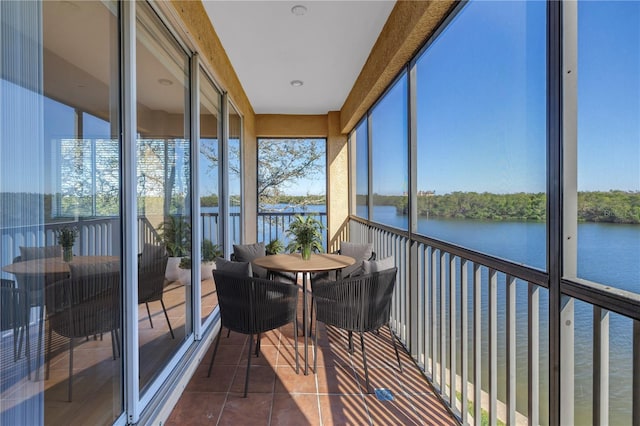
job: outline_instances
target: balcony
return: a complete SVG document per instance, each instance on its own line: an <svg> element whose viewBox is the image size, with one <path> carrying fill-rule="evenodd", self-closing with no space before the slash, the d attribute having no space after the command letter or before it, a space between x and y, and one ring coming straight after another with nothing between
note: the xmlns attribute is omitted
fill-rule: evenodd
<svg viewBox="0 0 640 426"><path fill-rule="evenodd" d="M255 414L267 423L311 423L614 424L640 425L640 347L638 133L638 2L485 2L481 1L317 2L286 9L275 25L267 19L283 2L105 1L1 2L0 191L0 252L3 297L0 313L10 316L16 306L27 313L17 325L3 317L0 339L0 424L145 424L197 422L232 423ZM392 257L398 269L390 327L404 347L402 375L387 363L386 332L368 337L375 364L374 386L391 390L393 402L363 394L359 352L345 353L345 336L321 325L320 370L309 376L291 374L291 329L270 333L256 362L247 400L237 399L247 339L237 335L222 339L224 356L214 368L216 377L203 378L212 340L220 331L215 282L201 275L202 243L210 239L229 259L233 244L281 239L291 215L258 213L260 138L321 138L326 145L325 213L318 215L326 226L325 249L338 250L341 241L372 242L379 257ZM119 267L115 328L78 335L73 341L52 326L56 293L43 290L71 276L70 270L29 274L19 271L21 248L57 247L56 233L67 225L80 230L73 249L76 258L98 258L112 276ZM173 217L186 227L173 257L191 258L192 271L163 276L160 297L148 303L139 299L140 267L149 252L162 250L163 223ZM332 15L318 26L308 25L322 10ZM308 42L327 39L331 44L319 50ZM300 65L311 77L289 74ZM323 56L346 46L341 58ZM351 41L368 32L369 40Z"/></svg>
<svg viewBox="0 0 640 426"><path fill-rule="evenodd" d="M389 390L390 399L366 393L360 352L357 348L353 355L346 350L347 334L320 324L318 342L318 366L315 372L311 369L309 375L295 374L295 368L292 326L262 336L260 357L252 359L251 373L247 398L242 397L246 368L247 336L232 333L228 339L224 330L212 372L212 377L206 377L212 349L207 352L170 416L166 425L203 424L252 424L256 425L299 424L405 424L454 425L458 423L434 392L431 386L405 351L400 352L403 372L399 371L387 331L366 337L367 357L371 387ZM302 338L298 337L299 349L302 357Z"/></svg>

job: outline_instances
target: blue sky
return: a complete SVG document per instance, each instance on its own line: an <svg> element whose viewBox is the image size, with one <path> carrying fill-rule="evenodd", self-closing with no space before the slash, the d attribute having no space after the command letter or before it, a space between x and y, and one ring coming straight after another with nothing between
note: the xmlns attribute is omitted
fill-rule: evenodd
<svg viewBox="0 0 640 426"><path fill-rule="evenodd" d="M505 193L516 192L544 192L546 187L546 65L545 2L500 2L472 1L455 19L452 25L430 46L417 63L418 189L447 193L454 191L468 191ZM578 123L578 178L580 190L640 190L640 2L580 2L579 6ZM407 98L395 87L372 111L374 193L401 194L406 188L406 156L404 122Z"/></svg>

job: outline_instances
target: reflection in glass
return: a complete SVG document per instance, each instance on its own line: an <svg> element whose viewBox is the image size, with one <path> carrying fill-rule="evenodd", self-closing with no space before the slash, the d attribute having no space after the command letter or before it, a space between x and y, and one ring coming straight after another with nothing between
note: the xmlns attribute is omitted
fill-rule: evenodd
<svg viewBox="0 0 640 426"><path fill-rule="evenodd" d="M241 227L242 198L241 187L241 178L242 174L241 157L242 127L242 118L233 105L229 104L229 113L228 117L229 125L229 144L228 148L229 164L229 216L228 223L230 236L232 244L239 244L242 242Z"/></svg>
<svg viewBox="0 0 640 426"><path fill-rule="evenodd" d="M140 385L142 391L161 370L183 341L191 332L191 263L178 267L181 257L189 258L191 251L191 216L189 195L191 191L191 160L188 112L189 98L189 58L177 44L148 5L141 2L137 4L137 66L138 196L139 228L144 240L138 243L141 254L139 262L139 311Z"/></svg>
<svg viewBox="0 0 640 426"><path fill-rule="evenodd" d="M355 214L367 220L369 216L368 207L368 181L369 177L368 164L368 135L367 120L365 119L358 125L352 135L351 141L355 144L355 170L356 210Z"/></svg>
<svg viewBox="0 0 640 426"><path fill-rule="evenodd" d="M371 135L372 165L371 174L372 186L373 210L370 214L371 220L406 230L408 226L407 206L408 202L408 129L407 96L407 77L405 72L399 79L374 107L370 115L371 125Z"/></svg>
<svg viewBox="0 0 640 426"><path fill-rule="evenodd" d="M220 254L222 245L220 228L221 222L219 215L219 162L221 110L221 95L202 70L199 75L200 95L200 122L199 181L202 228L202 235L201 302L201 313L203 322L210 315L217 304L212 274L213 259Z"/></svg>
<svg viewBox="0 0 640 426"><path fill-rule="evenodd" d="M599 2L579 1L577 7L577 121L577 217L577 270L564 270L565 275L576 276L603 285L640 293L640 162L640 2ZM633 321L623 316L603 311L608 323L608 390L608 420L610 424L630 424L634 421L632 404L633 382L630 372L633 368ZM577 393L575 402L576 424L585 422L584 413L589 406L589 399ZM581 360L589 353L585 349L592 336L575 334L575 356ZM591 320L592 310L576 303L575 311L576 327ZM581 389L588 373L576 371L576 389Z"/></svg>
<svg viewBox="0 0 640 426"><path fill-rule="evenodd" d="M542 269L546 266L546 93L545 20L546 6L544 2L493 2L471 1L461 10L450 24L417 60L417 187L418 233Z"/></svg>
<svg viewBox="0 0 640 426"><path fill-rule="evenodd" d="M577 131L578 179L578 277L635 292L640 294L640 270L637 265L640 254L640 127L638 123L640 112L640 2L588 2L580 1L578 5L578 127Z"/></svg>
<svg viewBox="0 0 640 426"><path fill-rule="evenodd" d="M0 91L0 256L2 271L0 306L3 327L0 337L0 424L52 424L61 422L111 425L123 412L121 316L120 248L121 244L120 207L120 173L118 39L118 8L115 1L49 2L2 2L0 6L1 26L0 49L2 53ZM64 262L59 235L64 228L69 229L70 256ZM15 328L6 326L7 315L14 309L21 314ZM14 358L14 343L18 343L19 356Z"/></svg>

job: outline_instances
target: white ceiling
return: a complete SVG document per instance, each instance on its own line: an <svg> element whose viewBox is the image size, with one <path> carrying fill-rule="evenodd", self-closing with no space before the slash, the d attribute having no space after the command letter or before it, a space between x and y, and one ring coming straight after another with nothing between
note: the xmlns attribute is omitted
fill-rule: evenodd
<svg viewBox="0 0 640 426"><path fill-rule="evenodd" d="M289 1L235 1L203 0L204 6L249 99L257 114L325 114L329 111L340 110L396 1L384 0L369 1L365 0L337 1L321 0ZM308 11L302 16L295 16L291 10L294 5L304 5ZM302 80L305 84L300 87L291 87L291 80Z"/></svg>

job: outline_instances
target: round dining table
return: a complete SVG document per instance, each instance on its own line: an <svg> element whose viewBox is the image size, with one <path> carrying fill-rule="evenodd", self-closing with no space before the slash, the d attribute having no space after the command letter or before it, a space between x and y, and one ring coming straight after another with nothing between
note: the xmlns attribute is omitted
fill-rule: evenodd
<svg viewBox="0 0 640 426"><path fill-rule="evenodd" d="M337 254L320 254L312 253L309 260L303 260L300 253L293 253L291 254L282 254L265 256L254 259L251 263L271 271L302 273L303 313L304 355L304 361L305 365L304 374L308 376L308 347L307 304L307 277L308 273L317 272L322 272L335 270L337 273L337 279L341 278L341 269L352 265L356 262L354 258L348 256Z"/></svg>
<svg viewBox="0 0 640 426"><path fill-rule="evenodd" d="M11 263L2 267L2 271L13 274L16 278L18 287L26 289L27 306L39 306L39 317L38 360L42 352L42 347L44 320L44 291L46 286L45 282L53 282L68 277L70 273L69 264L78 265L98 264L118 262L121 257L115 256L74 256L71 262L66 262L60 257L40 258ZM36 364L35 379L38 380L39 374L39 364Z"/></svg>

